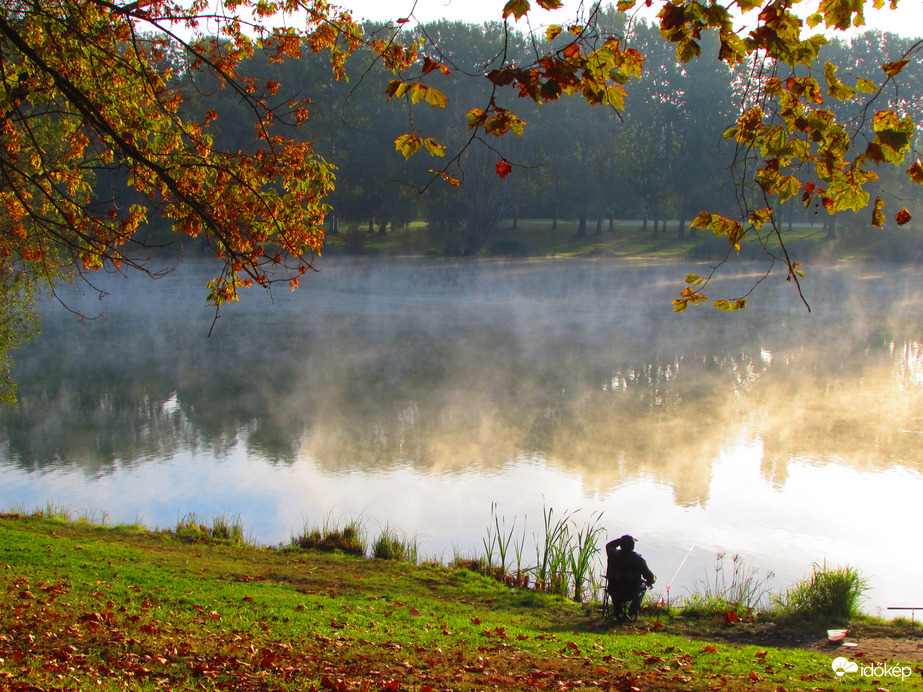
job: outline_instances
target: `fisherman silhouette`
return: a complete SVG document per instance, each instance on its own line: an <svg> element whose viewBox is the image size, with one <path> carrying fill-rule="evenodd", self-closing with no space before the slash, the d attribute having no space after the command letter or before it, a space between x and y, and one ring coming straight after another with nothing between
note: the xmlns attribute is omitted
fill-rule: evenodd
<svg viewBox="0 0 923 692"><path fill-rule="evenodd" d="M620 621L635 619L640 614L641 602L648 588L652 587L656 579L642 556L634 551L635 539L627 534L606 544L607 564L607 584L606 589L613 604L613 612Z"/></svg>

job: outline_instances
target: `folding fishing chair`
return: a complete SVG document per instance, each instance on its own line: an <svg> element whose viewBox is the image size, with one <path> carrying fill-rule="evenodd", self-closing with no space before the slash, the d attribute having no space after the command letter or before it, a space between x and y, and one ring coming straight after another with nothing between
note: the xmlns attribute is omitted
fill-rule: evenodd
<svg viewBox="0 0 923 692"><path fill-rule="evenodd" d="M616 582L612 585L608 584L608 579L604 575L603 615L605 619L615 617L618 622L627 622L635 620L639 615L642 601L649 587L645 582Z"/></svg>

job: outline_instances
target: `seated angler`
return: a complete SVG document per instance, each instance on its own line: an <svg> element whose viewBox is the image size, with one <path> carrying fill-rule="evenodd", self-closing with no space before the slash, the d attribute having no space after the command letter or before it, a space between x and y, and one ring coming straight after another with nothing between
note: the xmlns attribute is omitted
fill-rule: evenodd
<svg viewBox="0 0 923 692"><path fill-rule="evenodd" d="M636 618L640 613L641 603L646 591L653 586L656 578L641 555L634 551L635 539L627 534L606 544L607 562L607 591L613 603L613 611L620 620Z"/></svg>

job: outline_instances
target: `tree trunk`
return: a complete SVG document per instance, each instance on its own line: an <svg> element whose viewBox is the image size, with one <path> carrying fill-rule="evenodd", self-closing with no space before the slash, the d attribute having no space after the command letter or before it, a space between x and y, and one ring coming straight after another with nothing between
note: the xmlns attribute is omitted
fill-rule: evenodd
<svg viewBox="0 0 923 692"><path fill-rule="evenodd" d="M824 226L826 230L826 234L823 240L834 240L837 238L836 233L835 221L835 217L831 217L825 222Z"/></svg>
<svg viewBox="0 0 923 692"><path fill-rule="evenodd" d="M602 235L602 225L603 217L600 215L597 219L596 226L595 235L599 236Z"/></svg>
<svg viewBox="0 0 923 692"><path fill-rule="evenodd" d="M387 230L387 219L382 219L379 224L378 236L386 236Z"/></svg>
<svg viewBox="0 0 923 692"><path fill-rule="evenodd" d="M615 227L614 214L610 213L609 217L608 226L608 232L611 233L615 233Z"/></svg>
<svg viewBox="0 0 923 692"><path fill-rule="evenodd" d="M370 213L368 220L368 233L372 235L375 231L375 222L374 213Z"/></svg>
<svg viewBox="0 0 923 692"><path fill-rule="evenodd" d="M685 238L685 224L686 222L684 217L679 219L677 234L677 238L681 240Z"/></svg>
<svg viewBox="0 0 923 692"><path fill-rule="evenodd" d="M587 216L585 212L581 211L578 216L579 221L578 228L576 234L576 238L582 238L586 237L586 226Z"/></svg>

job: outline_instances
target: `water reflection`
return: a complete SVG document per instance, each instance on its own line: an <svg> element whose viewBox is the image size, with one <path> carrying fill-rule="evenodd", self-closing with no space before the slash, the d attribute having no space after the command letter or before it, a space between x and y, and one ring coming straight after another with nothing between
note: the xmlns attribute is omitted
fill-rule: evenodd
<svg viewBox="0 0 923 692"><path fill-rule="evenodd" d="M895 541L908 541L911 503L892 502L923 487L919 433L923 432L923 339L915 273L887 268L888 284L831 269L816 281L832 298L812 293L814 314L807 314L790 291L766 289L744 316L709 310L676 316L669 301L685 268L596 263L360 263L336 261L292 295L249 295L245 304L225 310L213 338L205 338L214 315L201 305L205 274L193 263L161 282L113 277L105 318L79 323L59 308L46 316L41 338L18 354L19 407L0 416L5 442L0 469L0 505L79 504L166 526L186 511L241 512L263 541L285 540L306 516L321 516L333 507L383 516L410 531L433 530L436 553L456 545L478 548L491 499L507 514L540 517L542 503L607 512L615 532L626 526L653 539L645 552L665 565L682 558L692 541L702 546L689 565L698 577L711 561L710 550L752 553L779 573L798 578L816 560L835 555L878 572L882 598L913 597L906 582L891 582L889 557L856 548L869 527ZM99 305L74 295L70 306L89 312ZM911 573L923 570L923 559L910 556ZM728 283L751 281L743 272ZM846 524L853 539L841 539Z"/></svg>

